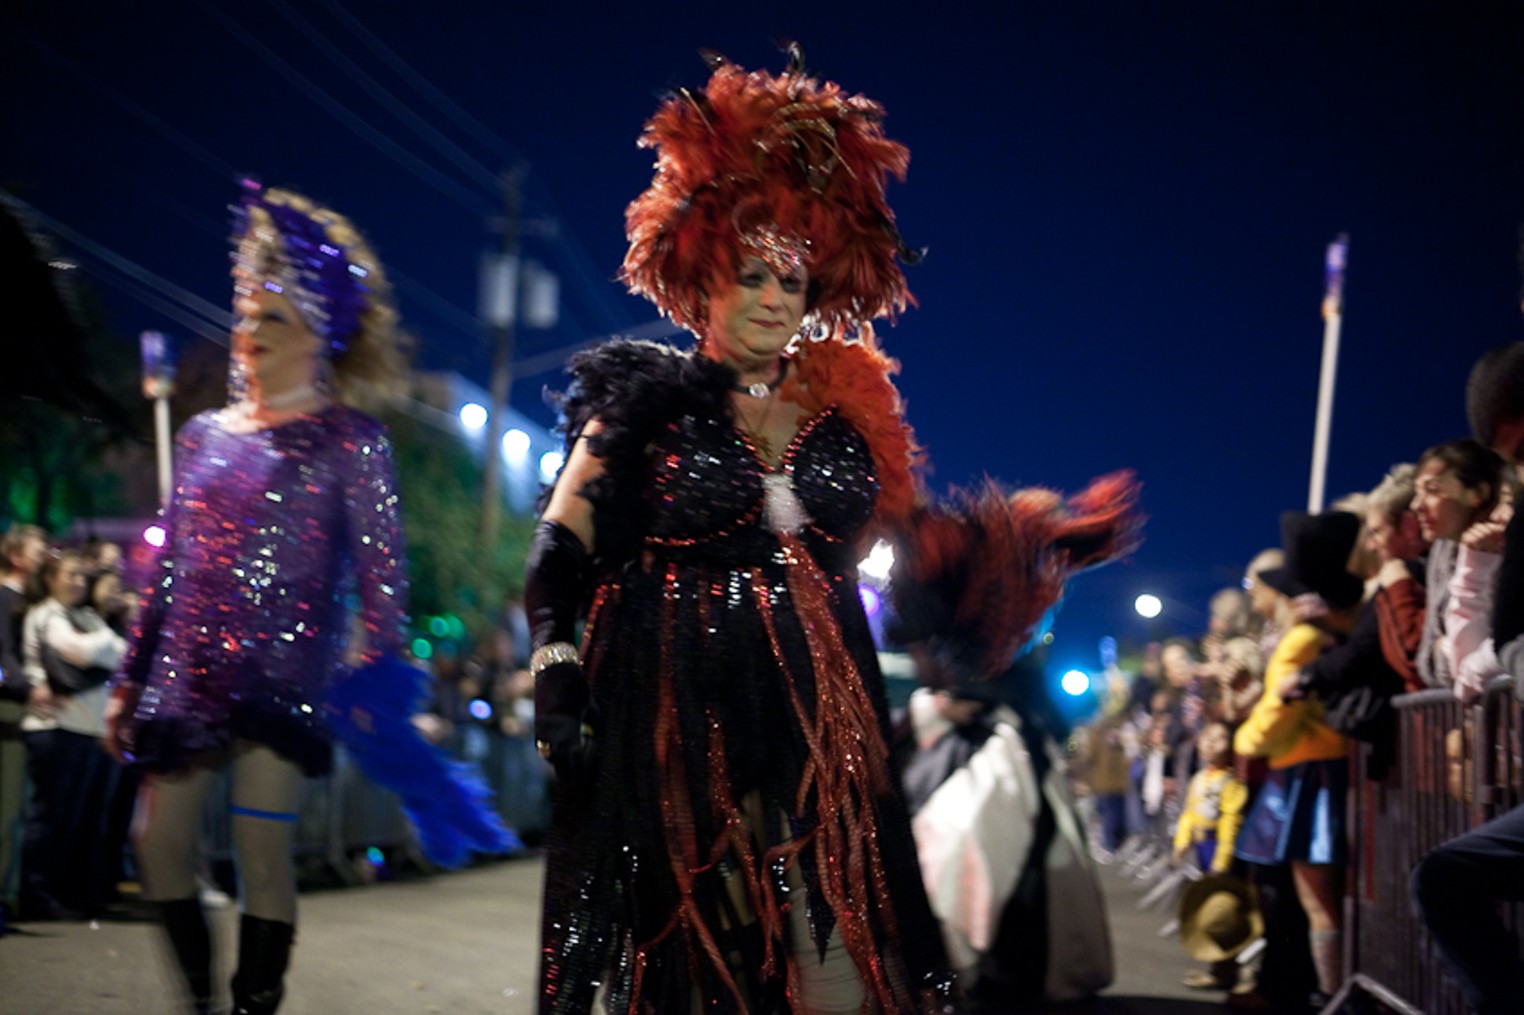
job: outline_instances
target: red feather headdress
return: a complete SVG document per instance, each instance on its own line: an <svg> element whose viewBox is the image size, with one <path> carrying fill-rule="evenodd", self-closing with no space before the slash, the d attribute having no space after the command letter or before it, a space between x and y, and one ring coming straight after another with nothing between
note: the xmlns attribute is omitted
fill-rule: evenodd
<svg viewBox="0 0 1524 1015"><path fill-rule="evenodd" d="M903 180L910 156L906 147L883 136L883 107L864 97L844 94L838 85L806 76L797 46L791 49L791 64L784 73L748 72L718 56L708 56L713 72L703 91L681 90L663 102L646 126L639 143L658 152L652 184L626 209L628 248L621 275L631 291L648 297L678 324L700 335L707 323L705 292L718 267L734 265L743 237L761 234L798 238L807 246L814 322L833 334L900 310L913 301L895 257L912 262L919 256L904 247L884 193L889 175Z"/></svg>

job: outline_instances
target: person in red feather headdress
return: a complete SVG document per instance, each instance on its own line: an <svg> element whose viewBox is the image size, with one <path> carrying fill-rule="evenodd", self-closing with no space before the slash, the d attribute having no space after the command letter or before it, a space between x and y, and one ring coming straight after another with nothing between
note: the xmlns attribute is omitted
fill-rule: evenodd
<svg viewBox="0 0 1524 1015"><path fill-rule="evenodd" d="M624 281L699 338L692 353L645 342L614 342L576 358L565 403L567 455L531 547L526 590L536 682L536 740L558 775L556 816L547 845L541 980L543 1012L586 1012L601 986L611 1011L942 1011L955 989L917 868L914 842L888 747L888 707L857 585L857 560L872 537L900 538L913 569L907 589L973 571L974 602L947 601L944 621L924 625L980 658L1012 653L1055 599L1067 570L1121 550L1132 497L1126 480L1098 513L1075 515L1060 499L981 497L980 516L928 506L914 474L920 454L890 378L898 366L878 349L870 324L912 302L897 259L911 261L884 195L888 176L903 177L909 151L883 134L881 106L805 74L796 48L784 73L750 72L715 56L706 88L672 94L648 123L641 143L657 152L654 181L628 208ZM1009 552L984 566L1009 565L1026 599L997 625L972 615L995 589L968 559L994 543Z"/></svg>

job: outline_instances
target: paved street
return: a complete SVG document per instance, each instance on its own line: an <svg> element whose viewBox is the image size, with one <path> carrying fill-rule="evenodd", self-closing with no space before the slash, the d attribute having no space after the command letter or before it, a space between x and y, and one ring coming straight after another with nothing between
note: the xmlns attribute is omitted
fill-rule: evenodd
<svg viewBox="0 0 1524 1015"><path fill-rule="evenodd" d="M518 859L447 875L307 894L301 900L300 937L281 1015L343 1015L347 1013L451 1013L455 1015L521 1015L532 1012L540 873L538 860ZM18 926L0 941L0 1013L7 1015L131 1015L167 1011L167 974L154 927L146 923L107 921L99 923L43 923ZM1179 986L1179 978L1191 965L1174 940L1156 937L1163 915L1136 911L1139 891L1108 869L1101 874L1108 893L1118 961L1118 981L1095 1004L1057 1009L1070 1015L1206 1015L1224 1010ZM230 965L234 910L215 915Z"/></svg>

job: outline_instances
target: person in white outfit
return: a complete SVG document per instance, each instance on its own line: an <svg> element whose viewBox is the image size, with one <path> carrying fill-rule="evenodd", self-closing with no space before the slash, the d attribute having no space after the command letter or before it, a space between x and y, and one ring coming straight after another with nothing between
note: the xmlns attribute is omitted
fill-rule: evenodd
<svg viewBox="0 0 1524 1015"><path fill-rule="evenodd" d="M101 748L108 680L125 651L125 642L85 601L88 586L84 558L76 552L66 551L45 561L39 574L47 596L29 609L23 624L23 670L34 688L22 726L33 790L23 853L22 917L50 919L97 915L109 900L110 880L116 864L107 833L109 807L119 770Z"/></svg>

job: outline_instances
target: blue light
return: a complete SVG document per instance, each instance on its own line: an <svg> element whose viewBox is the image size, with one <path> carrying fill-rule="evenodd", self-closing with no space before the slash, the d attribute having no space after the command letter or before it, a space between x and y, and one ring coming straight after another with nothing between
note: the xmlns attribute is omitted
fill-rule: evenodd
<svg viewBox="0 0 1524 1015"><path fill-rule="evenodd" d="M1061 688L1068 694L1072 696L1080 696L1089 690L1091 682L1089 676L1080 670L1075 669L1065 672L1061 679Z"/></svg>
<svg viewBox="0 0 1524 1015"><path fill-rule="evenodd" d="M381 866L385 861L385 857L383 852L380 848L372 846L366 849L366 858L368 862L374 866Z"/></svg>
<svg viewBox="0 0 1524 1015"><path fill-rule="evenodd" d="M468 711L472 717L480 721L484 721L490 718L492 714L492 709L490 704L484 699L477 698L471 701L468 707Z"/></svg>
<svg viewBox="0 0 1524 1015"><path fill-rule="evenodd" d="M859 585L859 593L864 609L868 617L876 616L882 605L881 598L878 592L868 585Z"/></svg>

